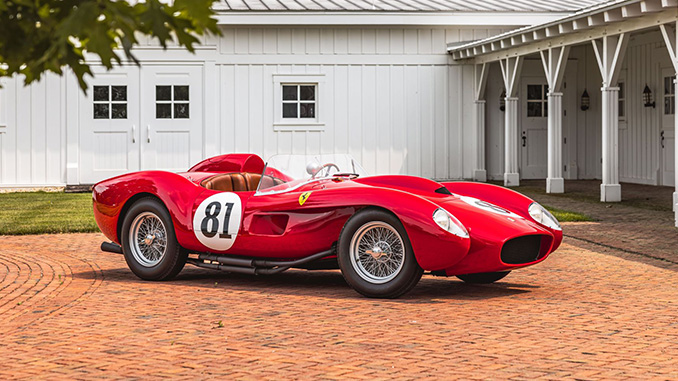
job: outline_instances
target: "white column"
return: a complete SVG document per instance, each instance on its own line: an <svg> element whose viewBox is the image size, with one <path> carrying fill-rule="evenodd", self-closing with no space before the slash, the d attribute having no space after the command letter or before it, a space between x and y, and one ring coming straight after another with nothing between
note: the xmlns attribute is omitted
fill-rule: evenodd
<svg viewBox="0 0 678 381"><path fill-rule="evenodd" d="M476 100L475 103L476 125L477 139L477 144L476 151L477 149L476 167L474 174L474 180L483 182L487 181L485 158L485 112L486 100Z"/></svg>
<svg viewBox="0 0 678 381"><path fill-rule="evenodd" d="M518 131L518 102L519 98L515 97L505 97L505 163L504 186L519 186L518 159L519 134Z"/></svg>
<svg viewBox="0 0 678 381"><path fill-rule="evenodd" d="M601 87L602 97L602 171L601 202L617 202L621 201L621 186L618 179L618 170L619 166L618 159L618 97L619 87Z"/></svg>
<svg viewBox="0 0 678 381"><path fill-rule="evenodd" d="M564 180L562 174L562 96L563 94L559 92L548 92L548 120L547 143L548 150L547 167L547 172L546 193L564 193Z"/></svg>

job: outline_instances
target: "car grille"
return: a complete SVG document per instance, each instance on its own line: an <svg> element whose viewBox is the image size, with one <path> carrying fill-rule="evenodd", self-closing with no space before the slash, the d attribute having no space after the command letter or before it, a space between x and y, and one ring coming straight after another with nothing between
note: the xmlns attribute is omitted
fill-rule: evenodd
<svg viewBox="0 0 678 381"><path fill-rule="evenodd" d="M501 253L501 261L507 264L522 264L536 261L540 256L543 235L529 235L527 236L518 237L508 241L503 245Z"/></svg>

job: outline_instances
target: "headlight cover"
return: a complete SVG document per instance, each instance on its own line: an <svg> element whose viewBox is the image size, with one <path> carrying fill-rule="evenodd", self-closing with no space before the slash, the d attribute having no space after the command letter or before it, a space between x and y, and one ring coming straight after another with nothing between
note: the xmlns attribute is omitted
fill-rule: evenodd
<svg viewBox="0 0 678 381"><path fill-rule="evenodd" d="M465 227L452 215L448 212L442 208L438 208L433 214L433 219L436 224L444 230L457 236L463 238L469 238L469 234Z"/></svg>
<svg viewBox="0 0 678 381"><path fill-rule="evenodd" d="M555 230L562 230L561 226L555 217L551 213L538 203L534 202L528 207L528 212L533 219L538 223L548 227Z"/></svg>

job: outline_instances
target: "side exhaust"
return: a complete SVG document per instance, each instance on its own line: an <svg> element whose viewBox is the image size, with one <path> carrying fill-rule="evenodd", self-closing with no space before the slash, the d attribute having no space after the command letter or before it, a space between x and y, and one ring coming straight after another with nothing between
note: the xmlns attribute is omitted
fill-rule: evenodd
<svg viewBox="0 0 678 381"><path fill-rule="evenodd" d="M119 254L123 254L123 252L121 246L113 242L103 242L101 245L101 250L107 252L115 253Z"/></svg>
<svg viewBox="0 0 678 381"><path fill-rule="evenodd" d="M334 254L334 250L331 249L300 259L292 261L278 261L255 259L246 259L223 256L219 256L211 254L199 254L198 258L189 258L186 262L198 267L237 273L256 275L269 275L279 273L288 270L289 268L324 258Z"/></svg>

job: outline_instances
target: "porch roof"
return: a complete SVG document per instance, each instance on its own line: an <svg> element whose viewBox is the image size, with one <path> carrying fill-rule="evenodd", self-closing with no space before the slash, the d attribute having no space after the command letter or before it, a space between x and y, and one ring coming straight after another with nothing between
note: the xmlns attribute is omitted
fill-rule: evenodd
<svg viewBox="0 0 678 381"><path fill-rule="evenodd" d="M460 44L456 43L448 44L448 51L455 60L465 60L477 64L499 60L504 58L527 55L551 48L575 45L608 35L632 32L657 26L678 20L678 0L611 0L581 10L573 14L555 20L518 29L485 39Z"/></svg>

